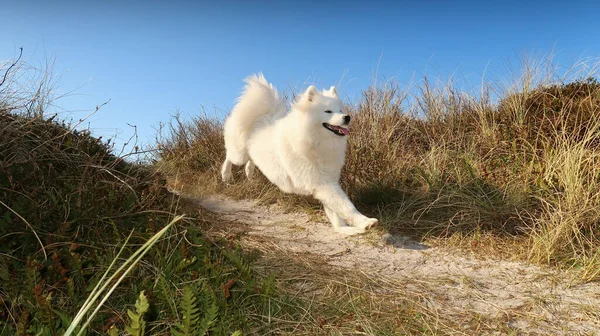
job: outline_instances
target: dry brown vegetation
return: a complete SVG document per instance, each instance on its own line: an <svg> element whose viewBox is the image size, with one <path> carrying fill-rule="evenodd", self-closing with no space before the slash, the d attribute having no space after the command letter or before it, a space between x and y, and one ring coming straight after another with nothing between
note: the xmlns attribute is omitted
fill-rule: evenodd
<svg viewBox="0 0 600 336"><path fill-rule="evenodd" d="M600 84L594 77L596 64L579 63L565 76L559 77L550 63L524 62L511 84L499 85L500 81L485 83L473 90L458 89L458 83L432 83L426 79L407 89L393 83L373 86L364 91L358 102L347 102L353 118L345 168L341 184L362 211L380 218L383 225L388 231L409 233L442 245L467 247L483 253L493 251L514 258L571 269L580 281L596 280L600 275L600 187L600 159L598 147L600 136ZM176 115L170 124L165 125L159 142L160 154L159 168L170 176L175 188L194 193L221 193L237 198L260 198L266 202L278 200L287 205L318 209L318 204L310 199L281 194L262 177L246 182L239 169L235 185L225 187L219 180L219 170L224 154L221 125L217 119L201 115L188 123Z"/></svg>

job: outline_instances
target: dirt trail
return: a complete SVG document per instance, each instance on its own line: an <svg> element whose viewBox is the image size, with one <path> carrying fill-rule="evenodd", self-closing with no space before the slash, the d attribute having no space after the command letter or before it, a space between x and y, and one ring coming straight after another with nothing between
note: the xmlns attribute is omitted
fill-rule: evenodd
<svg viewBox="0 0 600 336"><path fill-rule="evenodd" d="M444 304L444 310L459 314L466 311L492 317L510 315L508 323L526 333L557 335L600 335L600 285L594 283L570 286L566 277L558 272L522 263L497 260L483 260L430 247L403 237L397 237L374 230L364 235L350 237L334 232L328 223L311 221L306 213L286 213L276 206L262 206L250 201L237 201L221 197L215 197L200 200L201 206L232 221L245 224L245 234L242 243L259 240L273 251L324 255L331 266L373 274L405 283L403 290L417 293L425 297L433 307Z"/></svg>

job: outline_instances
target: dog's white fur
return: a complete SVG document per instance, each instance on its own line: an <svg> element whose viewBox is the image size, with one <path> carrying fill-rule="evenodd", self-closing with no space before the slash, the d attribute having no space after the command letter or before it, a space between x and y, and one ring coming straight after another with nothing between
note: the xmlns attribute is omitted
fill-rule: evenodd
<svg viewBox="0 0 600 336"><path fill-rule="evenodd" d="M347 234L361 233L377 223L377 219L364 216L355 207L338 184L345 157L347 126L351 118L344 112L344 107L337 94L335 87L320 92L312 85L293 103L288 113L284 101L280 99L277 91L272 84L268 83L262 74L247 77L245 89L225 122L224 131L226 158L222 166L222 177L225 182L230 181L232 165L245 165L246 177L251 178L256 165L267 178L284 192L305 195L311 195L323 203L326 214L336 231ZM324 122L341 131L337 134L323 126Z"/></svg>

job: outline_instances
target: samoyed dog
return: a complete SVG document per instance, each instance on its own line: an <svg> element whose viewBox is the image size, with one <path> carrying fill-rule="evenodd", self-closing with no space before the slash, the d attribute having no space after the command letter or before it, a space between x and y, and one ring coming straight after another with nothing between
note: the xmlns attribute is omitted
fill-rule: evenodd
<svg viewBox="0 0 600 336"><path fill-rule="evenodd" d="M358 211L339 185L340 172L344 163L350 117L344 110L344 106L338 97L335 87L320 92L312 85L292 103L290 111L287 111L286 104L279 96L272 84L268 83L262 74L247 77L245 89L224 124L224 138L226 150L226 158L222 166L221 174L224 181L228 182L232 175L232 165L245 165L245 172L248 178L252 177L256 165L271 182L284 192L302 195L311 195L322 203L326 214L337 232L350 235L362 233L379 221L374 218L368 218Z"/></svg>

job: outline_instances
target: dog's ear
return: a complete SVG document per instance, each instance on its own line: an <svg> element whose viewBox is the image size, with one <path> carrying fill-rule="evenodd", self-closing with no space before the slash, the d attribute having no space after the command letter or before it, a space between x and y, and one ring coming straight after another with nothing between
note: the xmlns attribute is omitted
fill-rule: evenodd
<svg viewBox="0 0 600 336"><path fill-rule="evenodd" d="M338 97L337 90L336 92L335 86L331 86L329 90L329 94L333 97Z"/></svg>
<svg viewBox="0 0 600 336"><path fill-rule="evenodd" d="M329 90L323 90L322 93L324 96L334 98L338 98L337 92L334 86L331 86Z"/></svg>
<svg viewBox="0 0 600 336"><path fill-rule="evenodd" d="M304 99L308 102L312 102L314 101L314 97L319 93L314 85L310 85L312 86L309 86L304 95Z"/></svg>

